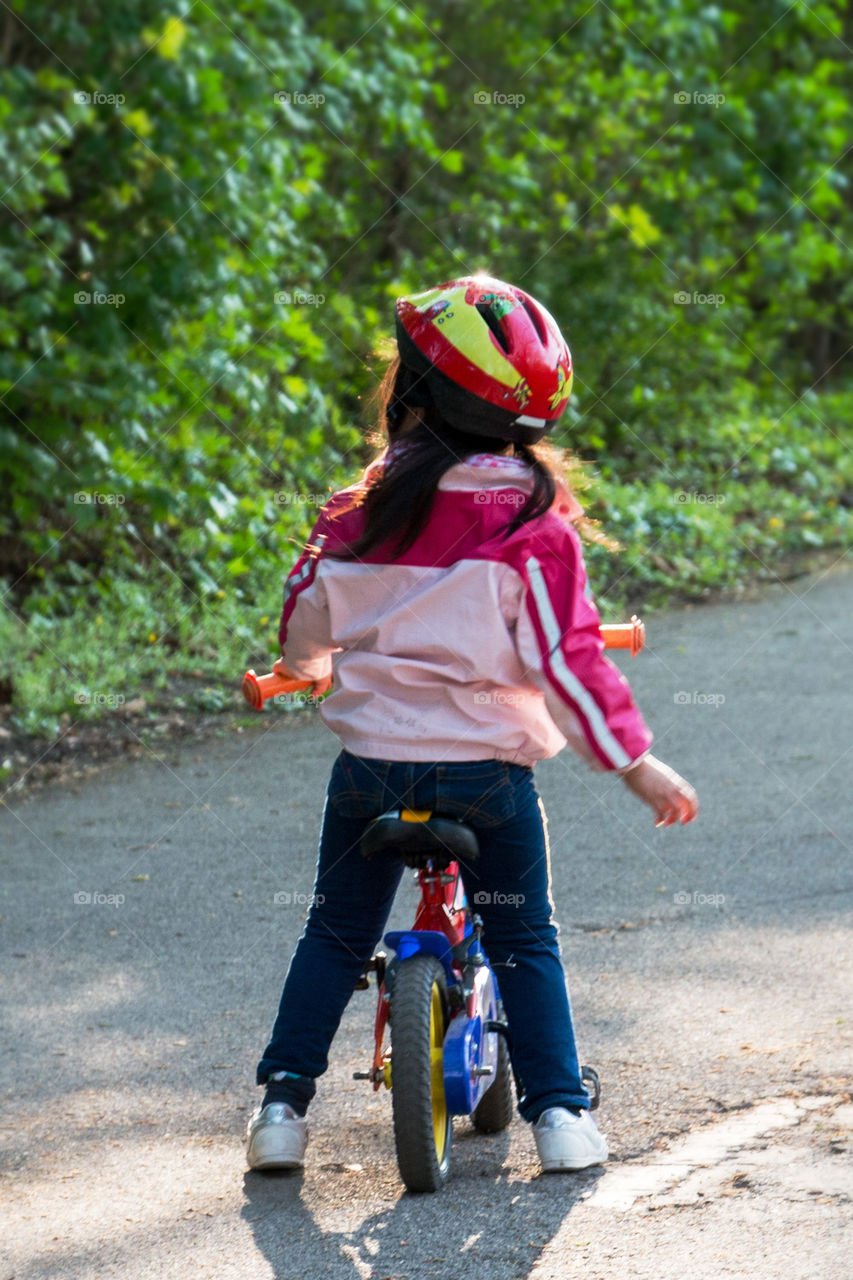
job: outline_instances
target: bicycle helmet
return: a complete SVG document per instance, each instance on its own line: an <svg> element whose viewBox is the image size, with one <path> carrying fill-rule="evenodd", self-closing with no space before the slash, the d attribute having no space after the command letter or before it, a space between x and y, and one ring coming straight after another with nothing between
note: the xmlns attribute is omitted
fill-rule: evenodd
<svg viewBox="0 0 853 1280"><path fill-rule="evenodd" d="M434 403L444 419L459 430L522 444L536 443L554 425L568 404L573 378L570 351L554 319L544 307L523 290L489 276L481 275L453 279L430 290L396 300L397 341L402 364L419 378L420 385L405 398L410 405Z"/></svg>

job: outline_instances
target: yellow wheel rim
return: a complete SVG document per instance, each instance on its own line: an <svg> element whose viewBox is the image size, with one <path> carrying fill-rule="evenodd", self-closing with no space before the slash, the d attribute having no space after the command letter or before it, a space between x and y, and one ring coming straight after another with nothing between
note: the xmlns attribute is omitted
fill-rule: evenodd
<svg viewBox="0 0 853 1280"><path fill-rule="evenodd" d="M432 1112L435 1148L438 1158L442 1159L446 1145L448 1117L444 1086L443 1052L444 1022L440 990L437 983L433 983L431 995L430 1012L430 1067Z"/></svg>

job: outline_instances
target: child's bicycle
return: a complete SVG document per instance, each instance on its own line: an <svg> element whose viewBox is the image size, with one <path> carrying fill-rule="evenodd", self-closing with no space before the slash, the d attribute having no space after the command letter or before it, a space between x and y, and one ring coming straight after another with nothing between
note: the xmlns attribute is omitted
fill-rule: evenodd
<svg viewBox="0 0 853 1280"><path fill-rule="evenodd" d="M375 1092L384 1085L391 1093L396 1152L402 1180L411 1192L434 1192L444 1184L449 1172L453 1115L468 1115L477 1130L490 1134L507 1128L514 1112L513 1083L519 1097L523 1086L512 1067L509 1049L510 1030L504 1018L498 982L482 946L483 921L467 902L460 867L479 858L475 831L457 819L429 811L400 809L381 814L367 826L359 848L365 858L396 856L415 871L421 894L412 929L385 933L384 942L394 953L390 961L383 951L371 958L355 989L367 989L371 971L379 988L371 1069L353 1075L371 1082ZM285 679L275 673L258 678L252 670L244 676L243 691L248 702L259 709L268 697L311 687L309 683ZM601 628L607 646L640 651L644 641L644 625L634 617L629 624ZM591 1110L599 1106L600 1086L595 1070L584 1065L581 1076L589 1088Z"/></svg>

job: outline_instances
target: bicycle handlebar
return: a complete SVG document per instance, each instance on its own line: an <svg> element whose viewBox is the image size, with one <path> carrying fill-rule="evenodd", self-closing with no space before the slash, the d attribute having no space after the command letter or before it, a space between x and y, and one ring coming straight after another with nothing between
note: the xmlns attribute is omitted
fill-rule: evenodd
<svg viewBox="0 0 853 1280"><path fill-rule="evenodd" d="M244 699L253 709L260 710L267 699L278 695L307 689L312 686L313 681L289 680L274 672L258 676L252 668L243 675L241 689Z"/></svg>
<svg viewBox="0 0 853 1280"><path fill-rule="evenodd" d="M600 629L605 648L626 649L630 651L630 656L634 657L643 649L645 642L645 625L637 615L633 615L628 623L601 624Z"/></svg>
<svg viewBox="0 0 853 1280"><path fill-rule="evenodd" d="M314 682L284 677L275 671L259 676L250 668L243 676L241 688L245 700L253 709L260 710L267 699L278 695L310 689ZM635 614L628 623L603 624L600 628L605 648L629 650L631 657L636 656L645 645L645 625Z"/></svg>

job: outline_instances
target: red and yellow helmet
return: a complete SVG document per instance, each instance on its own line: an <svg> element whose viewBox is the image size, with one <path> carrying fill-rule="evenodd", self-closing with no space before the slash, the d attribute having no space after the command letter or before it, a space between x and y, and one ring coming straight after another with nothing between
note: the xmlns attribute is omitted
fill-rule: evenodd
<svg viewBox="0 0 853 1280"><path fill-rule="evenodd" d="M456 429L522 443L534 443L553 427L568 403L573 379L571 355L557 324L548 311L525 291L491 277L480 275L452 280L425 292L396 300L398 346L402 363L425 380L427 388L441 415Z"/></svg>

